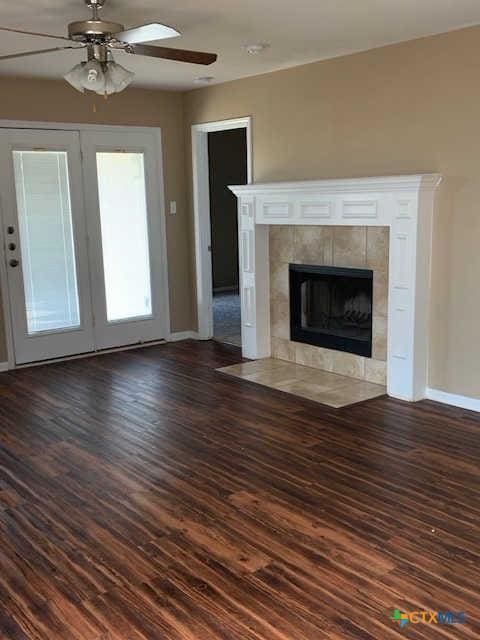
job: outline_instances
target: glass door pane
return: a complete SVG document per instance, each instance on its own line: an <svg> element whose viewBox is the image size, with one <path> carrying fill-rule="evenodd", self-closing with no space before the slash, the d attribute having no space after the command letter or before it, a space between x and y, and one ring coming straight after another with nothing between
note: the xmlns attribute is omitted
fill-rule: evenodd
<svg viewBox="0 0 480 640"><path fill-rule="evenodd" d="M144 153L122 152L97 152L96 157L103 260L107 317L107 322L114 322L152 316L152 303L148 227L144 158Z"/></svg>
<svg viewBox="0 0 480 640"><path fill-rule="evenodd" d="M28 334L80 327L80 316L73 234L67 151L22 151L14 150L13 155L16 196Z"/></svg>

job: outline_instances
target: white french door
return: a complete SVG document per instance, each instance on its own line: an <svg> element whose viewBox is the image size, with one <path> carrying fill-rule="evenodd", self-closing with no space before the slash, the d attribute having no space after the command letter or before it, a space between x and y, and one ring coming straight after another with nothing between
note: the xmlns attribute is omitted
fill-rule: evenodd
<svg viewBox="0 0 480 640"><path fill-rule="evenodd" d="M84 213L83 191L79 134L75 132L12 130L0 131L1 149L0 165L3 223L11 318L16 362L21 363L91 351L94 345Z"/></svg>
<svg viewBox="0 0 480 640"><path fill-rule="evenodd" d="M157 182L158 170L155 144L150 135L138 132L92 133L45 130L0 130L0 182L10 314L16 363L20 364L164 338L166 333L165 275L163 271L161 216Z"/></svg>
<svg viewBox="0 0 480 640"><path fill-rule="evenodd" d="M91 282L93 306L95 310L95 337L97 348L101 349L139 342L151 341L164 337L166 298L162 280L161 222L157 183L158 172L155 143L148 133L97 133L81 133L89 247L92 277Z"/></svg>

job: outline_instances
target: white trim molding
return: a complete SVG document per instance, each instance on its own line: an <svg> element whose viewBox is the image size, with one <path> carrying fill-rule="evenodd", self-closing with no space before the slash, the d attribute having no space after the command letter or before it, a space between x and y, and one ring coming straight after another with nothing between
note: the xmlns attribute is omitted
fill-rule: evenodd
<svg viewBox="0 0 480 640"><path fill-rule="evenodd" d="M443 178L438 174L413 175L246 185L229 187L238 199L240 246L240 285L241 291L243 356L253 359L270 357L269 258L268 225L313 225L386 226L390 228L387 387L390 396L409 401L425 398L427 384L429 296L434 193Z"/></svg>
<svg viewBox="0 0 480 640"><path fill-rule="evenodd" d="M454 394L440 390L431 388L427 388L426 393L426 397L430 400L449 405L477 412L480 412L480 399Z"/></svg>
<svg viewBox="0 0 480 640"><path fill-rule="evenodd" d="M11 369L10 368L8 361L4 361L6 362L0 362L0 372L5 372Z"/></svg>
<svg viewBox="0 0 480 640"><path fill-rule="evenodd" d="M253 181L252 168L252 120L250 116L222 121L196 124L191 127L192 145L193 199L195 239L195 255L198 331L200 339L209 339L213 337L212 285L211 240L208 147L208 134L214 132L245 128L247 137L247 180L249 184Z"/></svg>
<svg viewBox="0 0 480 640"><path fill-rule="evenodd" d="M190 339L197 340L199 339L198 333L194 331L188 330L182 332L170 333L170 334L167 340L169 342L176 342Z"/></svg>

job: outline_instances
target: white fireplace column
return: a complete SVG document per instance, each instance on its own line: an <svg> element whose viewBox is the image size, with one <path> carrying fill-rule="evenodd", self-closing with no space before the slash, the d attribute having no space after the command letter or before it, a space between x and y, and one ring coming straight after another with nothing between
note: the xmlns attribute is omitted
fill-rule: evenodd
<svg viewBox="0 0 480 640"><path fill-rule="evenodd" d="M428 326L434 192L442 180L439 174L415 175L265 184L253 184L229 187L238 198L240 273L243 355L247 358L256 359L270 356L270 313L268 225L388 226L390 230L388 307L387 386L389 396L411 401L424 398L427 384Z"/></svg>

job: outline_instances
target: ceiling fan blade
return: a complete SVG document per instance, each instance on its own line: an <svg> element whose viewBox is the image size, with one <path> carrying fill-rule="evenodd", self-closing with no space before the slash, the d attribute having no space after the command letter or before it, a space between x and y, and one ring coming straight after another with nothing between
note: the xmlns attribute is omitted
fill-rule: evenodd
<svg viewBox="0 0 480 640"><path fill-rule="evenodd" d="M24 52L19 53L0 56L0 61L5 60L19 58L41 54L52 52L61 51L69 49L81 49L85 47L71 46L66 46L64 47L58 47L40 50Z"/></svg>
<svg viewBox="0 0 480 640"><path fill-rule="evenodd" d="M21 30L17 29L4 27L0 27L0 31L4 31L9 32L22 34L29 35L44 37L53 38L70 41L71 39L67 37L41 33Z"/></svg>
<svg viewBox="0 0 480 640"><path fill-rule="evenodd" d="M132 44L146 42L150 42L163 39L177 37L181 35L176 29L159 23L150 23L133 28L114 34L116 39L122 42Z"/></svg>
<svg viewBox="0 0 480 640"><path fill-rule="evenodd" d="M158 58L203 65L209 65L213 63L217 60L217 54L162 47L148 45L136 44L125 49L126 53L130 53Z"/></svg>

